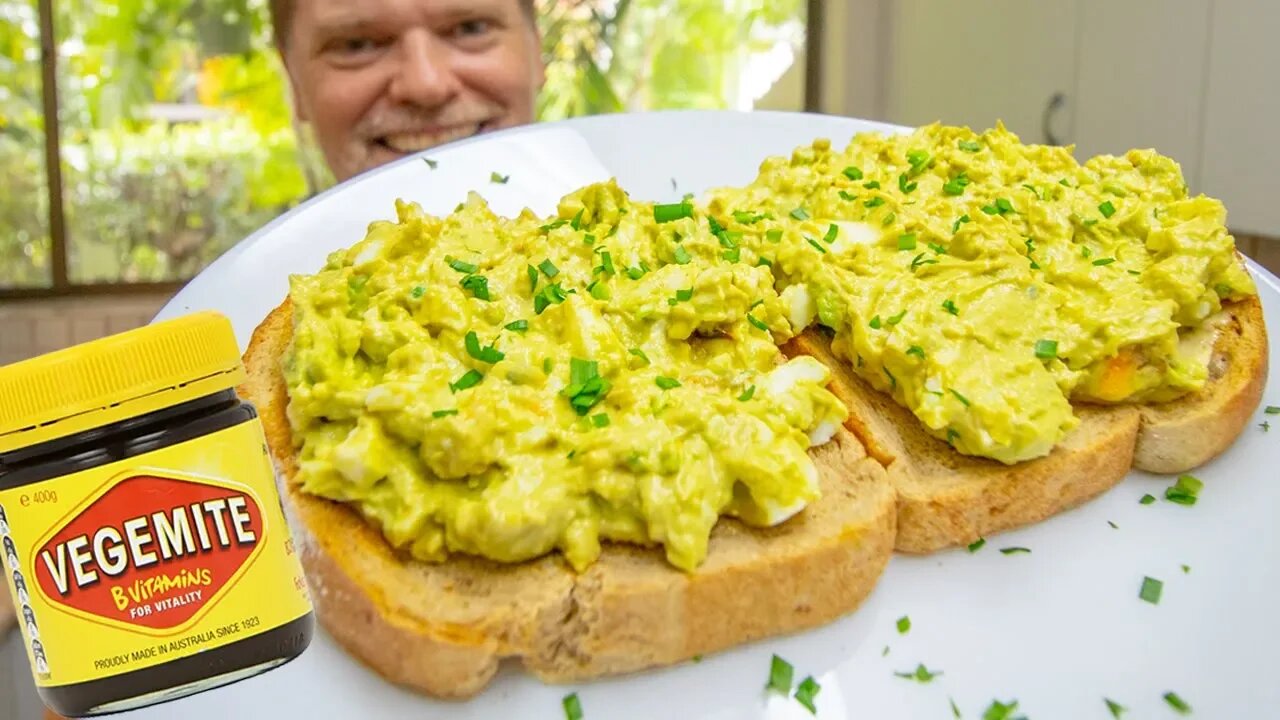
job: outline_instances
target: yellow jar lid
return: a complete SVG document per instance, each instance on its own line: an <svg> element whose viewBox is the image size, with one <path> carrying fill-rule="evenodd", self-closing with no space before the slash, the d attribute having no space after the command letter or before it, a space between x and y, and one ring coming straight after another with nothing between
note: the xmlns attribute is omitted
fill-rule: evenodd
<svg viewBox="0 0 1280 720"><path fill-rule="evenodd" d="M244 380L245 373L232 326L224 315L206 311L124 332L9 365L0 368L0 453L27 447L141 415L234 387Z"/></svg>

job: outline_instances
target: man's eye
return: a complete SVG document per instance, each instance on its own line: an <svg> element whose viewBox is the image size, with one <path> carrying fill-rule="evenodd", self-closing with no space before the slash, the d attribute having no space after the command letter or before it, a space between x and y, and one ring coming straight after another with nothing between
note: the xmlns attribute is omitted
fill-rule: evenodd
<svg viewBox="0 0 1280 720"><path fill-rule="evenodd" d="M331 46L333 50L341 54L350 55L354 55L372 51L378 48L378 43L369 38L359 37L336 40Z"/></svg>
<svg viewBox="0 0 1280 720"><path fill-rule="evenodd" d="M488 20L478 19L463 21L456 27L455 32L459 37L474 37L483 35L492 29L492 25Z"/></svg>

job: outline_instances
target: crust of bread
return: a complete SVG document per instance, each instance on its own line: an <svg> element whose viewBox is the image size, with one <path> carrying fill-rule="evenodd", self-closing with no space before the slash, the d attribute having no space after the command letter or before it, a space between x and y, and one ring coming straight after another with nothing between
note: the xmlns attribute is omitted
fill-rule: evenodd
<svg viewBox="0 0 1280 720"><path fill-rule="evenodd" d="M7 582L0 580L0 639L3 639L16 625L16 614Z"/></svg>
<svg viewBox="0 0 1280 720"><path fill-rule="evenodd" d="M1198 393L1162 405L1075 406L1080 422L1046 457L1009 466L990 460L961 455L928 433L907 409L860 379L831 350L828 332L812 328L782 347L788 355L809 354L833 369L832 389L851 410L846 426L886 468L898 494L898 535L895 546L901 552L924 553L974 542L978 538L1037 522L1085 503L1122 481L1132 468L1161 473L1184 473L1218 456L1233 443L1260 402L1267 371L1267 341L1260 302L1255 298L1231 304L1216 338L1210 363L1210 381Z"/></svg>
<svg viewBox="0 0 1280 720"><path fill-rule="evenodd" d="M1173 402L1139 407L1142 424L1136 447L1134 467L1153 473L1170 474L1183 473L1205 464L1232 446L1260 404L1269 369L1269 350L1261 300L1255 296L1232 304L1227 308L1225 320L1218 332L1209 365L1210 379L1200 391Z"/></svg>
<svg viewBox="0 0 1280 720"><path fill-rule="evenodd" d="M491 680L502 660L512 658L547 683L568 683L669 665L752 641L814 628L855 610L874 587L892 553L896 530L895 493L882 466L867 455L856 437L842 429L831 442L811 450L820 470L823 498L777 528L753 529L726 518L713 531L707 560L694 574L669 567L657 549L607 543L599 560L579 576L557 554L510 566L458 555L441 564L420 563L395 551L375 528L348 506L302 493L296 485L293 437L286 415L287 395L280 364L292 336L292 308L287 300L258 326L243 359L249 376L237 392L257 407L277 469L285 509L300 549L320 624L345 649L388 680L439 698L464 699L479 693Z"/></svg>

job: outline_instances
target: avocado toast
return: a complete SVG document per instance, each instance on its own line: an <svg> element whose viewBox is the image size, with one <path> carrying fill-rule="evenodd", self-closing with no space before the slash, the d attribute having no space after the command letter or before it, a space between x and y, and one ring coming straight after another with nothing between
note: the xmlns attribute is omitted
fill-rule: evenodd
<svg viewBox="0 0 1280 720"><path fill-rule="evenodd" d="M468 697L486 685L501 658L514 657L547 681L571 681L663 665L756 639L816 626L855 609L872 589L892 548L925 552L1047 517L1110 488L1136 463L1180 467L1220 453L1258 401L1266 346L1256 299L1212 204L1179 205L1201 234L1171 233L1163 266L1142 255L1125 201L1097 201L1083 176L1063 174L1064 183L1024 182L1028 202L1010 199L1004 166L1072 171L1061 157L998 159L993 173L940 152L947 143L970 155L1015 139L934 127L888 148L859 136L846 152L863 156L854 166L823 142L762 164L761 182L666 206L633 201L613 183L596 183L565 197L551 218L497 218L475 195L445 219L401 203L395 223L375 223L360 245L333 255L320 273L295 277L289 297L257 330L245 358L251 377L241 393L260 408L325 626L346 647L387 677L441 697ZM942 324L993 307L1000 343ZM1150 156L1135 175L1163 174L1164 205L1182 203L1163 158ZM1026 236L1013 223L1023 217L1050 221L1061 232ZM1054 212L1053 204L1078 202L1117 222ZM929 194L955 201L980 208L959 214L923 200ZM1112 183L1130 201L1152 194Z"/></svg>

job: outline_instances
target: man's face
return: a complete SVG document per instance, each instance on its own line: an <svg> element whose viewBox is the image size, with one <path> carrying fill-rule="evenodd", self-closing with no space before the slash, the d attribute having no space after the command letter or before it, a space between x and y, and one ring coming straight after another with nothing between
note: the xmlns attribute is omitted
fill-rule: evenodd
<svg viewBox="0 0 1280 720"><path fill-rule="evenodd" d="M310 122L329 166L340 181L408 154L482 132L533 122L535 97L544 80L539 38L534 24L518 0L297 0L283 53L300 119Z"/></svg>

